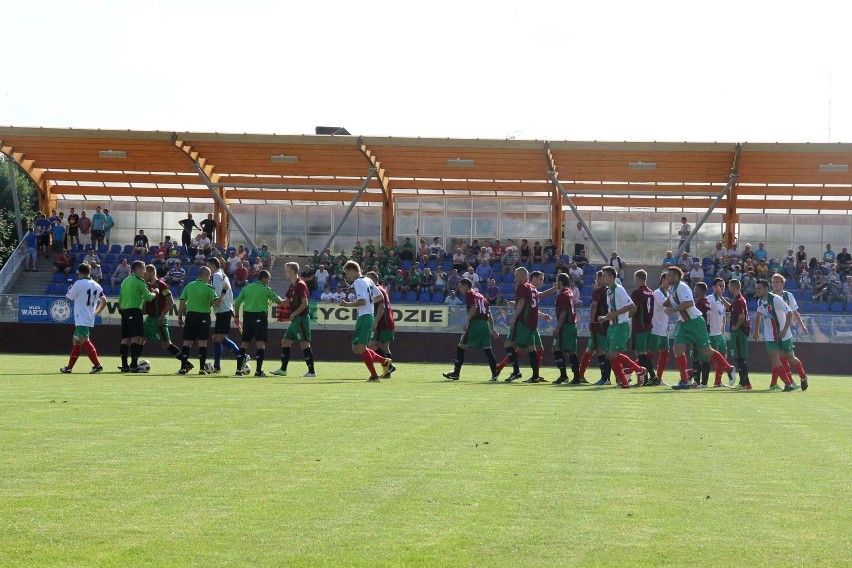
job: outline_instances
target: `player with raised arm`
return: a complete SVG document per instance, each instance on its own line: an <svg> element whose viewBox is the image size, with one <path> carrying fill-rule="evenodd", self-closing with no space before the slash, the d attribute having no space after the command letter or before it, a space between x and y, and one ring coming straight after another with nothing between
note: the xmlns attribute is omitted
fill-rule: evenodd
<svg viewBox="0 0 852 568"><path fill-rule="evenodd" d="M144 304L145 319L144 324L144 331L145 343L150 340L159 342L162 348L175 358L181 362L181 369L177 374L184 374L193 368L193 365L183 358L181 349L171 342L168 324L168 315L174 303L173 297L169 286L161 279L157 277L156 267L150 264L145 266L145 278L150 290L155 291L155 298Z"/></svg>
<svg viewBox="0 0 852 568"><path fill-rule="evenodd" d="M671 288L666 303L665 312L670 315L675 313L680 321L676 329L674 350L680 374L680 382L671 388L679 390L692 388L688 374L688 362L686 354L687 345L695 344L700 352L708 358L716 366L716 370L729 373L734 369L719 352L712 349L706 324L695 304L694 298L688 285L682 281L683 272L679 267L669 266L666 271L668 282Z"/></svg>
<svg viewBox="0 0 852 568"><path fill-rule="evenodd" d="M370 348L381 356L392 359L392 355L390 346L394 338L395 323L391 305L388 293L381 284L379 275L375 271L371 271L366 274L373 282L382 294L382 301L376 304L375 320L373 330L373 335L370 344ZM391 378L392 373L396 371L395 365L391 364L387 373L383 374L381 378L387 379Z"/></svg>
<svg viewBox="0 0 852 568"><path fill-rule="evenodd" d="M473 288L472 280L464 278L458 283L458 289L464 296L468 310L463 326L463 333L458 344L453 371L443 373L444 377L450 380L459 380L460 372L465 360L465 354L468 347L481 348L487 357L492 376L489 380L495 383L498 379L496 360L492 351L491 337L500 337L495 329L488 300Z"/></svg>
<svg viewBox="0 0 852 568"><path fill-rule="evenodd" d="M582 357L580 364L580 377L585 381L585 372L594 354L598 357L598 364L601 371L601 379L594 384L598 386L611 385L611 368L609 360L606 355L607 345L607 334L609 326L609 321L600 321L601 316L605 316L608 311L606 297L606 288L602 283L602 273L598 270L594 284L595 288L592 294L592 300L590 306L590 320L589 327L590 333L587 348Z"/></svg>
<svg viewBox="0 0 852 568"><path fill-rule="evenodd" d="M651 333L648 348L649 358L656 352L656 378L648 386L666 385L663 381L663 375L667 367L670 344L668 333L668 329L671 317L666 313L664 304L668 293L668 282L664 272L660 277L660 286L653 292L654 300L654 308Z"/></svg>
<svg viewBox="0 0 852 568"><path fill-rule="evenodd" d="M205 266L200 268L197 279L186 286L181 294L178 312L178 324L184 328L182 346L183 365L178 374L186 374L189 368L187 364L192 344L197 341L198 345L199 367L199 375L206 375L210 372L206 363L208 354L207 345L210 335L211 307L221 305L222 299L217 296L216 292L209 282L211 273L209 267Z"/></svg>
<svg viewBox="0 0 852 568"><path fill-rule="evenodd" d="M576 351L577 347L577 324L579 319L575 309L576 300L574 296L569 275L561 272L556 278L556 287L558 291L556 302L557 323L553 341L553 353L560 375L555 384L565 383L568 379L566 367L565 353L568 353L573 377L569 384L575 385L587 383L580 375L580 366Z"/></svg>
<svg viewBox="0 0 852 568"><path fill-rule="evenodd" d="M380 362L384 375L388 374L392 365L392 359L383 357L368 347L372 333L375 318L374 313L375 303L382 301L382 294L370 279L362 275L360 266L357 262L350 260L344 266L344 272L348 280L353 284L355 298L352 302L343 300L340 305L344 307L357 308L358 317L356 321L355 331L352 343L352 352L361 357L365 365L371 373L368 382L379 382L379 377L373 365Z"/></svg>
<svg viewBox="0 0 852 568"><path fill-rule="evenodd" d="M610 325L607 334L607 356L617 381L616 388L629 389L630 385L625 374L625 369L637 373L637 388L643 385L647 373L646 369L625 354L631 333L630 314L635 306L630 296L617 280L617 270L611 266L606 266L601 269L601 282L607 289L607 314L598 318L600 322L609 321Z"/></svg>
<svg viewBox="0 0 852 568"><path fill-rule="evenodd" d="M270 303L281 303L282 299L269 288L270 274L268 270L261 270L256 281L244 287L234 303L234 322L236 327L240 328L239 312L240 306L244 306L242 335L239 354L237 358L237 367L236 376L243 376L247 358L246 351L251 341L255 341L256 347L256 377L267 377L262 367L265 356L265 344L268 337L268 318Z"/></svg>
<svg viewBox="0 0 852 568"><path fill-rule="evenodd" d="M739 381L739 388L743 390L752 390L752 385L750 384L747 364L748 354L748 340L750 333L750 322L747 303L741 292L741 284L739 280L733 279L727 284L732 298L731 303L730 338L730 348L731 354L737 364L737 374ZM728 386L734 386L734 381L732 376Z"/></svg>
<svg viewBox="0 0 852 568"><path fill-rule="evenodd" d="M807 326L804 323L798 309L798 304L794 295L785 290L784 287L786 280L781 274L774 274L771 278L771 283L772 291L775 295L780 296L785 303L789 306L799 333L807 336L808 332ZM801 379L803 391L808 378L803 366L800 358L798 364L795 369ZM785 353L781 353L781 360L782 365L789 374L791 370L789 360ZM771 390L779 390L782 388L777 385L778 376L773 372L770 387Z"/></svg>
<svg viewBox="0 0 852 568"><path fill-rule="evenodd" d="M90 374L100 373L104 369L99 361L97 351L90 338L90 332L95 324L95 319L103 310L106 306L106 299L100 285L90 278L91 270L87 263L80 263L77 272L78 278L67 292L66 297L74 303L74 317L75 327L69 361L65 367L60 368L60 372L64 374L70 374L83 349L84 349L93 365Z"/></svg>
<svg viewBox="0 0 852 568"><path fill-rule="evenodd" d="M313 355L311 345L311 333L309 315L309 292L307 284L299 275L299 265L295 262L287 262L284 268L284 273L290 284L286 294L290 313L290 324L282 340L281 368L272 372L273 375L286 376L291 353L291 347L294 342L298 342L301 348L308 371L302 376L311 378L316 377Z"/></svg>
<svg viewBox="0 0 852 568"><path fill-rule="evenodd" d="M649 347L653 325L655 303L654 302L654 293L647 285L647 273L643 270L639 270L634 273L634 283L636 287L630 295L634 308L629 312L632 319L632 346L637 355L637 362L647 370L646 385L651 386L659 383L654 370L654 366L650 358L653 352Z"/></svg>
<svg viewBox="0 0 852 568"><path fill-rule="evenodd" d="M795 354L792 338L791 325L794 319L790 308L781 297L770 292L770 283L764 279L757 279L755 290L758 297L754 336L755 341L760 341L760 327L763 323L765 341L771 364L773 374L777 374L785 384L783 391L790 392L799 388L793 381L789 370L785 369L781 362L781 354L785 353L793 367L798 365L799 361ZM801 384L802 391L807 390L808 386L808 378L803 378Z"/></svg>

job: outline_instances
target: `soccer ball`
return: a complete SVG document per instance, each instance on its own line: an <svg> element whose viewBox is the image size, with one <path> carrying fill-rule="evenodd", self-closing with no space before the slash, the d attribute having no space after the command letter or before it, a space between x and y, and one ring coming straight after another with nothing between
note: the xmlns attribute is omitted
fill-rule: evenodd
<svg viewBox="0 0 852 568"><path fill-rule="evenodd" d="M204 367L205 371L209 374L212 374L214 370L214 369L213 365L209 362L206 362Z"/></svg>
<svg viewBox="0 0 852 568"><path fill-rule="evenodd" d="M248 362L246 362L243 367L242 373L245 376L251 375L252 371L251 367Z"/></svg>
<svg viewBox="0 0 852 568"><path fill-rule="evenodd" d="M146 360L142 360L138 362L138 367L140 372L144 373L148 373L151 369L151 365L150 361Z"/></svg>

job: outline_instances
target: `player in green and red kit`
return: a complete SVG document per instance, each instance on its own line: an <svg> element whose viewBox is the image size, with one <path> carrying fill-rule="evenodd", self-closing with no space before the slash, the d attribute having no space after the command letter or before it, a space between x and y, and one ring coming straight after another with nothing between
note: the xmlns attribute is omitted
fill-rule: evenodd
<svg viewBox="0 0 852 568"><path fill-rule="evenodd" d="M599 270L596 275L590 308L590 320L589 327L590 333L587 348L582 357L580 364L580 378L585 381L585 372L593 355L597 355L601 374L600 380L594 384L598 386L611 385L611 365L606 355L607 345L607 333L610 324L608 320L600 321L601 316L605 316L608 311L606 296L606 288L601 282L602 274Z"/></svg>
<svg viewBox="0 0 852 568"><path fill-rule="evenodd" d="M348 261L344 267L344 272L347 278L352 284L355 295L354 301L341 301L340 305L343 307L356 308L358 316L356 321L354 334L352 342L352 351L361 358L371 374L367 382L379 382L379 376L375 369L375 363L381 363L384 375L388 374L393 361L389 358L383 357L369 348L369 344L375 319L375 304L382 301L382 295L372 280L362 275L360 265L354 261Z"/></svg>
<svg viewBox="0 0 852 568"><path fill-rule="evenodd" d="M671 287L665 305L667 314L677 314L680 321L676 329L674 350L681 379L679 383L671 387L677 390L692 388L688 374L688 360L686 354L687 345L697 344L699 352L705 356L715 365L717 372L721 370L730 374L733 368L721 354L711 348L708 330L700 311L696 308L694 298L688 285L682 281L683 273L681 269L677 267L669 266L666 272L668 282Z"/></svg>
<svg viewBox="0 0 852 568"><path fill-rule="evenodd" d="M282 340L281 368L272 372L273 375L287 376L287 368L291 353L291 347L294 342L298 342L302 350L307 369L307 373L302 376L312 378L316 377L313 355L311 345L311 333L309 315L309 290L305 281L299 277L299 264L294 262L287 262L284 268L285 277L291 283L285 295L289 305L290 324Z"/></svg>
<svg viewBox="0 0 852 568"><path fill-rule="evenodd" d="M556 306L557 320L553 343L553 352L560 375L554 384L561 384L568 380L566 369L565 353L568 353L573 377L569 384L583 384L584 380L581 380L579 369L579 361L576 353L577 347L577 324L579 320L575 309L576 302L571 285L569 274L561 273L557 276L556 285L558 292L556 300Z"/></svg>
<svg viewBox="0 0 852 568"><path fill-rule="evenodd" d="M781 362L781 354L785 353L793 367L797 366L799 361L795 354L793 344L791 326L793 319L792 311L780 296L774 294L769 291L770 283L764 279L758 279L755 290L758 297L757 312L755 322L754 340L760 340L760 325L763 323L766 347L771 361L772 371L780 377L785 384L784 392L794 391L798 387L793 381L790 372L784 368ZM801 390L808 390L808 379L804 378L801 382Z"/></svg>
<svg viewBox="0 0 852 568"><path fill-rule="evenodd" d="M495 383L498 379L498 373L496 367L496 360L492 351L491 337L500 337L495 329L488 300L477 291L473 289L473 282L467 278L463 278L458 285L460 292L464 295L467 309L467 316L463 328L463 333L459 341L453 371L442 374L448 380L459 380L461 369L464 363L466 350L469 347L481 348L486 355L492 375L490 381Z"/></svg>
<svg viewBox="0 0 852 568"><path fill-rule="evenodd" d="M635 308L634 303L624 288L617 281L617 270L611 266L604 266L601 271L601 281L607 289L607 301L608 311L606 315L598 317L600 322L607 321L611 322L607 335L607 356L617 381L616 388L630 389L625 370L637 373L637 388L643 385L647 372L644 368L625 354L631 336L630 314Z"/></svg>
<svg viewBox="0 0 852 568"><path fill-rule="evenodd" d="M375 319L372 332L373 333L370 344L370 348L381 356L392 359L392 355L390 345L394 338L395 323L389 296L385 288L381 285L379 275L373 271L369 271L366 276L372 280L382 295L382 301L375 304ZM387 372L382 375L381 378L390 379L392 374L396 369L395 365L391 364Z"/></svg>
<svg viewBox="0 0 852 568"><path fill-rule="evenodd" d="M743 390L751 390L752 386L749 380L747 363L748 355L748 341L750 333L750 321L746 299L741 293L741 284L739 280L731 279L728 284L731 297L730 342L730 348L731 354L737 364L737 373L739 380L739 388Z"/></svg>
<svg viewBox="0 0 852 568"><path fill-rule="evenodd" d="M662 379L667 366L670 347L670 343L668 335L668 328L670 321L670 316L666 314L664 305L668 294L668 282L664 272L660 278L660 287L654 291L654 308L651 333L649 343L649 356L657 352L656 367L656 380L652 382L652 386L662 385L666 386Z"/></svg>
<svg viewBox="0 0 852 568"><path fill-rule="evenodd" d="M694 344L692 346L693 363L692 372L692 379L696 387L700 388L709 379L710 365L709 359L703 356L698 346ZM708 329L708 337L709 335L709 314L711 310L711 304L707 297L707 286L705 282L697 282L694 287L693 293L695 300L695 304L702 316Z"/></svg>
<svg viewBox="0 0 852 568"><path fill-rule="evenodd" d="M646 369L648 378L646 384L651 385L657 384L654 366L650 358L653 352L650 348L651 333L653 325L654 309L654 293L647 285L647 273L643 270L639 270L634 273L634 283L636 287L630 296L635 308L631 310L632 324L632 346L637 355L638 362Z"/></svg>
<svg viewBox="0 0 852 568"><path fill-rule="evenodd" d="M780 296L785 303L789 306L794 319L793 323L797 325L799 332L804 335L807 335L808 331L804 323L798 310L798 305L794 296L784 289L786 279L780 274L774 274L771 278L771 287L774 294ZM796 369L801 381L807 381L808 377L800 359ZM789 360L785 353L781 353L781 360L782 365L788 373L791 371ZM781 390L777 384L778 376L773 373L770 388L772 390Z"/></svg>
<svg viewBox="0 0 852 568"><path fill-rule="evenodd" d="M184 374L193 368L193 364L183 358L182 351L170 341L170 336L168 320L168 315L174 303L174 299L169 286L161 279L157 277L156 267L150 264L145 266L145 279L150 290L155 292L155 298L145 303L143 309L145 314L144 327L145 342L151 340L159 342L162 348L167 351L175 358L181 362L181 369Z"/></svg>

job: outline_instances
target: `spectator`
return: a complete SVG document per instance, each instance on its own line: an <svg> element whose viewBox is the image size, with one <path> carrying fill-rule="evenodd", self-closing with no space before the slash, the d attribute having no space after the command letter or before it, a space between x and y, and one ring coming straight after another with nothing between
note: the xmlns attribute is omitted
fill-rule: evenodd
<svg viewBox="0 0 852 568"><path fill-rule="evenodd" d="M589 260L586 255L585 250L581 250L579 254L575 254L571 259L579 268L583 269L589 264Z"/></svg>
<svg viewBox="0 0 852 568"><path fill-rule="evenodd" d="M831 244L826 244L825 250L823 253L823 261L826 263L834 263L836 258L836 254L831 248Z"/></svg>
<svg viewBox="0 0 852 568"><path fill-rule="evenodd" d="M177 260L168 271L166 283L171 287L183 287L186 281L186 272L183 268L180 260Z"/></svg>
<svg viewBox="0 0 852 568"><path fill-rule="evenodd" d="M191 244L192 234L192 229L199 229L194 220L191 213L188 213L187 218L178 222L178 224L182 227L181 241L184 248L188 250Z"/></svg>
<svg viewBox="0 0 852 568"><path fill-rule="evenodd" d="M807 269L802 269L799 276L798 281L799 288L802 290L812 290L812 282L809 273Z"/></svg>
<svg viewBox="0 0 852 568"><path fill-rule="evenodd" d="M330 282L330 273L326 269L321 263L315 274L316 283L317 289L325 289L326 285Z"/></svg>
<svg viewBox="0 0 852 568"><path fill-rule="evenodd" d="M418 274L422 274L422 268L420 262L415 262L411 269L411 271L417 272Z"/></svg>
<svg viewBox="0 0 852 568"><path fill-rule="evenodd" d="M364 249L359 240L356 240L355 244L352 251L353 259L360 263L363 259L364 253Z"/></svg>
<svg viewBox="0 0 852 568"><path fill-rule="evenodd" d="M105 226L104 237L105 243L108 247L110 244L110 240L111 230L115 225L114 219L111 215L109 209L105 208L103 211L105 215Z"/></svg>
<svg viewBox="0 0 852 568"><path fill-rule="evenodd" d="M493 259L498 261L502 261L502 257L505 253L505 247L501 244L499 239L496 239L492 248L493 255Z"/></svg>
<svg viewBox="0 0 852 568"><path fill-rule="evenodd" d="M445 299L445 304L452 306L459 306L464 305L463 301L457 296L456 292L448 292L448 293Z"/></svg>
<svg viewBox="0 0 852 568"><path fill-rule="evenodd" d="M248 260L248 256L247 252L242 244L238 244L236 251L236 256L243 262L247 261Z"/></svg>
<svg viewBox="0 0 852 568"><path fill-rule="evenodd" d="M63 273L67 274L69 271L73 262L69 253L67 249L63 249L63 250L54 263L54 271L58 273Z"/></svg>
<svg viewBox="0 0 852 568"><path fill-rule="evenodd" d="M463 278L468 278L472 283L474 288L478 290L480 286L479 287L480 280L479 276L474 271L473 267L468 267L467 271L463 274Z"/></svg>
<svg viewBox="0 0 852 568"><path fill-rule="evenodd" d="M208 240L212 243L215 241L215 232L217 225L212 213L209 213L206 219L202 220L200 224L201 231L205 234Z"/></svg>
<svg viewBox="0 0 852 568"><path fill-rule="evenodd" d="M249 274L248 265L248 261L241 261L237 267L234 272L234 285L240 288L244 287L248 282Z"/></svg>
<svg viewBox="0 0 852 568"><path fill-rule="evenodd" d="M626 264L617 254L617 252L613 251L609 260L609 264L616 270L618 278L623 280L624 276L624 268Z"/></svg>
<svg viewBox="0 0 852 568"><path fill-rule="evenodd" d="M717 242L714 249L709 257L715 262L723 262L726 256L726 250L725 250L722 242Z"/></svg>
<svg viewBox="0 0 852 568"><path fill-rule="evenodd" d="M438 288L439 287L446 287L447 283L447 275L439 264L434 275L435 278L434 287Z"/></svg>
<svg viewBox="0 0 852 568"><path fill-rule="evenodd" d="M338 301L336 293L332 292L329 284L326 284L323 289L323 291L319 299L324 302L333 302Z"/></svg>
<svg viewBox="0 0 852 568"><path fill-rule="evenodd" d="M75 208L71 207L69 213L67 220L68 224L68 229L67 233L68 237L68 245L73 245L76 240L76 244L80 244L79 235L79 224L80 216L75 212ZM66 248L70 248L67 245Z"/></svg>
<svg viewBox="0 0 852 568"><path fill-rule="evenodd" d="M582 268L578 266L575 261L571 261L569 266L567 272L572 281L580 284L583 280L583 276L584 272Z"/></svg>
<svg viewBox="0 0 852 568"><path fill-rule="evenodd" d="M148 253L149 243L148 237L145 235L144 230L140 229L138 234L134 238L134 254L143 255L143 256Z"/></svg>
<svg viewBox="0 0 852 568"><path fill-rule="evenodd" d="M477 266L475 270L476 274L482 283L486 282L491 278L493 274L493 270L490 265L486 263L482 263Z"/></svg>
<svg viewBox="0 0 852 568"><path fill-rule="evenodd" d="M829 285L825 276L821 274L816 274L812 277L813 287L813 300L816 302L829 302Z"/></svg>
<svg viewBox="0 0 852 568"><path fill-rule="evenodd" d="M205 266L207 257L202 250L198 249L194 257L194 264L201 266Z"/></svg>
<svg viewBox="0 0 852 568"><path fill-rule="evenodd" d="M36 267L38 252L38 236L34 226L33 230L28 232L24 237L24 240L26 245L26 249L22 251L24 257L25 272L29 272L31 270L34 272L38 271Z"/></svg>
<svg viewBox="0 0 852 568"><path fill-rule="evenodd" d="M836 265L830 265L829 270L828 276L827 277L830 283L831 282L839 282L840 278L838 274Z"/></svg>
<svg viewBox="0 0 852 568"><path fill-rule="evenodd" d="M170 254L172 250L173 250L175 245L170 236L166 235L162 244L165 249L166 249L168 254Z"/></svg>
<svg viewBox="0 0 852 568"><path fill-rule="evenodd" d="M767 278L769 275L770 269L769 265L765 262L761 261L751 270L746 270L746 272L751 271L755 272L758 278Z"/></svg>
<svg viewBox="0 0 852 568"><path fill-rule="evenodd" d="M407 275L402 269L398 269L394 278L394 288L396 292L404 293L405 289L406 279Z"/></svg>
<svg viewBox="0 0 852 568"><path fill-rule="evenodd" d="M533 247L532 258L534 263L544 263L545 258L544 255L543 248L540 243L540 241L535 241Z"/></svg>
<svg viewBox="0 0 852 568"><path fill-rule="evenodd" d="M428 290L430 294L433 293L436 279L430 268L426 267L423 271L420 282L421 290L427 291Z"/></svg>
<svg viewBox="0 0 852 568"><path fill-rule="evenodd" d="M376 248L374 244L372 239L368 239L367 245L364 248L364 250L365 254L369 254L373 256L377 255L376 254Z"/></svg>
<svg viewBox="0 0 852 568"><path fill-rule="evenodd" d="M742 280L742 273L740 265L735 265L732 269L731 274L729 278L730 279Z"/></svg>
<svg viewBox="0 0 852 568"><path fill-rule="evenodd" d="M100 263L100 259L93 249L89 249L87 253L83 260L83 261L90 265L96 263Z"/></svg>
<svg viewBox="0 0 852 568"><path fill-rule="evenodd" d="M33 224L34 231L37 235L38 248L45 253L45 258L49 257L48 250L49 252L52 225L45 215L40 212L39 211Z"/></svg>
<svg viewBox="0 0 852 568"><path fill-rule="evenodd" d="M677 233L680 239L679 241L678 250L679 250L683 247L692 231L691 226L687 222L687 217L681 217L681 225ZM690 252L690 246L687 244L683 250L688 253Z"/></svg>
<svg viewBox="0 0 852 568"><path fill-rule="evenodd" d="M268 269L270 266L270 254L267 245L264 244L258 252L258 257L261 261L264 268ZM343 252L341 249L341 253Z"/></svg>
<svg viewBox="0 0 852 568"><path fill-rule="evenodd" d="M485 296L488 300L490 305L495 305L502 304L502 297L500 289L496 282L492 277L487 280L487 286L485 289Z"/></svg>
<svg viewBox="0 0 852 568"><path fill-rule="evenodd" d="M758 249L754 251L754 258L758 261L768 261L768 252L765 248L765 244L761 242L758 245Z"/></svg>
<svg viewBox="0 0 852 568"><path fill-rule="evenodd" d="M747 300L751 300L755 299L756 295L756 279L754 273L746 273L742 281L742 291L745 296Z"/></svg>
<svg viewBox="0 0 852 568"><path fill-rule="evenodd" d="M846 277L844 281L842 290L843 296L843 307L844 311L847 310L848 303L852 300L852 275Z"/></svg>
<svg viewBox="0 0 852 568"><path fill-rule="evenodd" d="M808 258L805 249L804 245L800 245L796 254L796 260L798 264L804 263L808 262Z"/></svg>
<svg viewBox="0 0 852 568"><path fill-rule="evenodd" d="M421 274L414 270L408 272L406 280L405 288L405 292L414 292L419 295L421 288Z"/></svg>
<svg viewBox="0 0 852 568"><path fill-rule="evenodd" d="M66 228L61 219L58 222L52 226L53 249L55 253L60 253L64 250L67 255L67 250L64 246L66 232Z"/></svg>
<svg viewBox="0 0 852 568"><path fill-rule="evenodd" d="M307 284L309 291L312 292L317 289L317 285L316 274L314 270L310 264L305 264L299 276Z"/></svg>
<svg viewBox="0 0 852 568"><path fill-rule="evenodd" d="M532 257L532 252L527 239L522 239L521 244L519 251L519 263L525 264L529 263Z"/></svg>
<svg viewBox="0 0 852 568"><path fill-rule="evenodd" d="M400 251L399 256L401 260L407 260L412 261L414 260L415 246L411 241L410 237L406 237L403 243Z"/></svg>
<svg viewBox="0 0 852 568"><path fill-rule="evenodd" d="M581 291L578 283L574 282L572 283L573 301L574 307L581 306L583 305L581 297Z"/></svg>
<svg viewBox="0 0 852 568"><path fill-rule="evenodd" d="M111 277L111 286L114 290L118 286L130 275L131 270L126 258L122 258L120 263L116 267Z"/></svg>
<svg viewBox="0 0 852 568"><path fill-rule="evenodd" d="M691 270L693 262L691 258L687 252L683 252L679 260L678 265L686 274Z"/></svg>
<svg viewBox="0 0 852 568"><path fill-rule="evenodd" d="M464 258L466 266L470 266L477 267L478 263L478 256L473 253L472 247L469 247L466 254Z"/></svg>
<svg viewBox="0 0 852 568"><path fill-rule="evenodd" d="M79 221L79 242L84 246L91 243L91 235L92 221L87 215L86 211L84 209L81 213Z"/></svg>
<svg viewBox="0 0 852 568"><path fill-rule="evenodd" d="M475 256L478 257L480 251L482 247L481 246L478 239L474 239L472 244L469 248L469 253L471 253Z"/></svg>
<svg viewBox="0 0 852 568"><path fill-rule="evenodd" d="M576 229L574 239L575 246L574 249L574 257L582 253L585 249L589 240L589 237L587 232L583 227L582 223L578 222L576 225Z"/></svg>
<svg viewBox="0 0 852 568"><path fill-rule="evenodd" d="M691 270L689 272L689 278L693 285L704 280L704 272L699 263L694 263Z"/></svg>
<svg viewBox="0 0 852 568"><path fill-rule="evenodd" d="M503 274L512 274L517 267L518 263L518 259L517 248L512 243L511 239L507 242L507 246L501 260Z"/></svg>
<svg viewBox="0 0 852 568"><path fill-rule="evenodd" d="M453 268L459 271L464 270L466 266L465 261L465 257L460 247L456 249L454 255L453 253L452 264Z"/></svg>
<svg viewBox="0 0 852 568"><path fill-rule="evenodd" d="M552 239L549 239L543 250L544 256L547 262L554 262L556 256L557 250L556 245L554 244Z"/></svg>
<svg viewBox="0 0 852 568"><path fill-rule="evenodd" d="M91 219L91 230L92 244L95 246L103 245L105 240L106 223L107 223L106 215L102 210L101 206L97 204L96 210Z"/></svg>
<svg viewBox="0 0 852 568"><path fill-rule="evenodd" d="M741 259L743 263L749 261L753 261L755 258L755 254L751 247L751 243L747 243L744 248L742 252Z"/></svg>
<svg viewBox="0 0 852 568"><path fill-rule="evenodd" d="M233 276L241 261L236 255L236 251L230 251L228 257L225 262L227 263L228 271L228 276Z"/></svg>
<svg viewBox="0 0 852 568"><path fill-rule="evenodd" d="M676 266L678 261L673 255L673 251L667 251L665 256L662 260L662 264L663 268L670 266Z"/></svg>
<svg viewBox="0 0 852 568"><path fill-rule="evenodd" d="M785 274L787 278L795 278L798 273L797 264L793 253L793 249L788 249L787 254L783 261L783 267Z"/></svg>
<svg viewBox="0 0 852 568"><path fill-rule="evenodd" d="M426 243L425 239L420 239L420 244L418 252L418 257L420 261L425 263L428 262L429 253L430 247Z"/></svg>
<svg viewBox="0 0 852 568"><path fill-rule="evenodd" d="M103 284L103 279L104 281L102 269L100 264L96 262L97 263L90 264L90 276L93 280L99 284Z"/></svg>
<svg viewBox="0 0 852 568"><path fill-rule="evenodd" d="M738 250L738 245L735 241L728 250L727 249L725 260L729 267L732 266L740 261L742 257L742 253Z"/></svg>
<svg viewBox="0 0 852 568"><path fill-rule="evenodd" d="M458 284L461 279L461 277L456 269L453 269L449 276L447 280L447 291L448 295L455 295L457 288Z"/></svg>
<svg viewBox="0 0 852 568"><path fill-rule="evenodd" d="M723 279L727 283L731 278L731 272L730 268L726 265L722 265L717 274L717 276Z"/></svg>
<svg viewBox="0 0 852 568"><path fill-rule="evenodd" d="M435 237L432 243L429 248L429 260L442 260L444 253L444 248L439 241L439 237Z"/></svg>
<svg viewBox="0 0 852 568"><path fill-rule="evenodd" d="M209 255L212 250L212 245L210 239L209 240L204 232L199 232L192 240L190 245L189 254L194 256L195 254L202 253L202 254Z"/></svg>
<svg viewBox="0 0 852 568"><path fill-rule="evenodd" d="M852 270L852 254L849 253L847 247L842 247L841 253L838 253L836 259L836 264L838 268L839 273L843 276L847 276Z"/></svg>
<svg viewBox="0 0 852 568"><path fill-rule="evenodd" d="M494 252L492 247L490 243L486 241L484 245L480 249L478 255L478 260L479 264L490 264L490 263L494 257Z"/></svg>

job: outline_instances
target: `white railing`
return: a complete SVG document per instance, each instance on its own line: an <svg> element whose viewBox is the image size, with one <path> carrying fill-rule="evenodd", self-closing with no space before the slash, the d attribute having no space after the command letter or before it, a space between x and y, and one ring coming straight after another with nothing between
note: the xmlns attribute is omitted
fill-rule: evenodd
<svg viewBox="0 0 852 568"><path fill-rule="evenodd" d="M21 269L24 262L24 253L26 249L26 243L22 240L0 270L0 294L5 294L14 282Z"/></svg>

